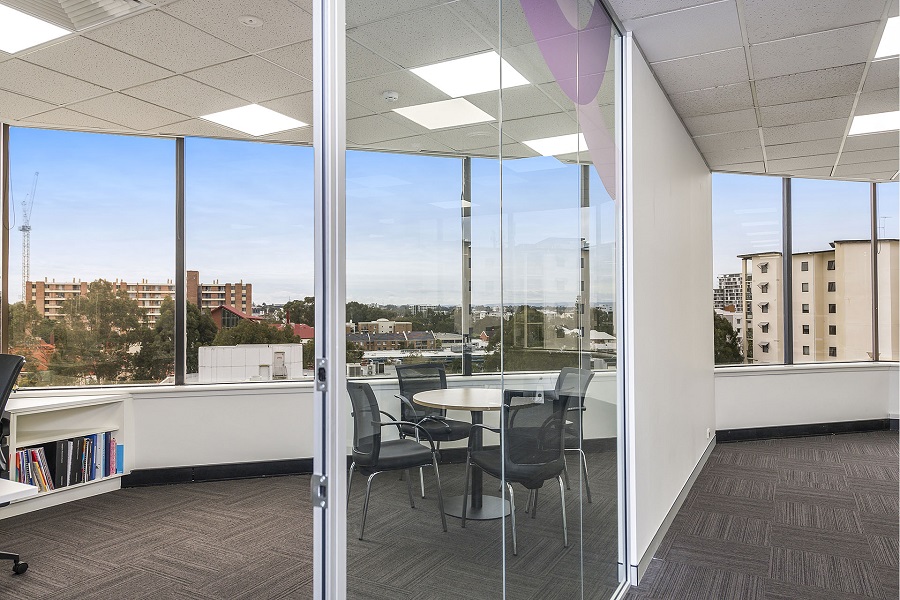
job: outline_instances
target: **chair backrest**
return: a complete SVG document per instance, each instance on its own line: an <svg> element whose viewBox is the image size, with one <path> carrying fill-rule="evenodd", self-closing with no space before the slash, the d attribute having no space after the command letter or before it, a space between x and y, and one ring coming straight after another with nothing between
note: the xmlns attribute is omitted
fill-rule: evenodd
<svg viewBox="0 0 900 600"><path fill-rule="evenodd" d="M571 367L564 367L561 370L555 385L555 392L558 397L564 396L571 396L573 399L571 403L573 407L579 406L583 407L587 388L594 374L591 370Z"/></svg>
<svg viewBox="0 0 900 600"><path fill-rule="evenodd" d="M25 363L25 358L19 355L5 354L0 354L0 416L6 408L6 405L20 373Z"/></svg>
<svg viewBox="0 0 900 600"><path fill-rule="evenodd" d="M502 419L505 467L512 479L516 473L520 477L531 471L539 481L542 474L555 477L564 467L565 432L567 407L574 396L562 395L557 398L544 397L542 402L531 404L514 406L513 398L521 398L523 392L514 390L505 390L504 395L503 417Z"/></svg>
<svg viewBox="0 0 900 600"><path fill-rule="evenodd" d="M401 420L416 422L427 416L445 416L446 410L431 408L419 405L413 404L413 395L420 392L447 388L446 374L443 365L436 363L421 363L423 364L401 365L397 367L397 371L400 394L409 400L412 408L404 403L401 404Z"/></svg>
<svg viewBox="0 0 900 600"><path fill-rule="evenodd" d="M351 402L354 425L353 444L353 460L360 466L371 466L376 464L379 457L381 437L381 427L377 424L380 420L379 408L376 397L369 384L347 381L347 387Z"/></svg>

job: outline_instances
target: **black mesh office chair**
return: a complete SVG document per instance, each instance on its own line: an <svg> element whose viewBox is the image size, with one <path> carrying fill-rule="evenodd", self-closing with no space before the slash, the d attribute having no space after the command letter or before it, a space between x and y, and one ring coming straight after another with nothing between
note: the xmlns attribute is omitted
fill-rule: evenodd
<svg viewBox="0 0 900 600"><path fill-rule="evenodd" d="M401 400L401 419L419 425L427 431L436 443L439 451L441 442L455 441L467 438L471 427L470 423L446 418L446 410L427 407L413 403L413 395L420 392L447 388L446 374L443 366L436 363L419 364L398 366L397 371L400 393L397 397ZM401 428L404 435L415 436L417 431L408 425ZM425 498L424 477L420 469L420 478L421 496Z"/></svg>
<svg viewBox="0 0 900 600"><path fill-rule="evenodd" d="M562 395L557 398L544 397L542 402L527 402L528 397L535 398L539 395L536 391L505 390L501 415L501 429L478 424L472 426L500 434L502 448L473 450L471 438L467 455L462 517L462 526L465 527L468 501L470 468L473 464L479 467L487 474L505 481L509 495L513 554L517 555L517 541L514 492L512 484L517 483L532 491L540 489L546 481L556 478L559 484L564 548L568 546L565 499L565 486L563 482L566 414L570 396Z"/></svg>
<svg viewBox="0 0 900 600"><path fill-rule="evenodd" d="M349 505L352 476L357 468L363 475L368 474L368 479L360 528L359 539L363 539L372 482L380 472L401 470L406 472L407 489L411 507L415 508L409 469L431 465L435 472L438 494L438 502L443 530L448 531L444 511L436 447L427 430L417 424L406 421L398 421L388 413L380 410L375 395L368 383L348 382L347 386L353 410L354 430L352 456L348 477L347 501ZM416 431L418 437L428 442L428 447L411 439L381 441L381 429L386 426L408 427ZM380 415L385 415L391 421L381 421Z"/></svg>
<svg viewBox="0 0 900 600"><path fill-rule="evenodd" d="M6 406L25 361L24 357L16 355L0 354L0 395L0 417L6 409ZM8 445L9 423L8 419L2 418L0 422L0 477L9 478L9 461L10 453ZM0 552L0 560L12 560L14 574L23 574L29 566L26 562L21 562L19 554L8 552Z"/></svg>
<svg viewBox="0 0 900 600"><path fill-rule="evenodd" d="M579 460L584 479L585 489L588 503L593 502L589 482L586 457L582 447L583 437L583 415L585 411L585 399L587 388L594 374L591 370L571 367L564 367L560 372L553 391L548 393L553 397L557 398L566 395L570 396L568 412L568 423L566 427L566 452L579 452ZM564 474L567 489L570 489L567 467ZM534 498L529 497L529 507L533 508Z"/></svg>

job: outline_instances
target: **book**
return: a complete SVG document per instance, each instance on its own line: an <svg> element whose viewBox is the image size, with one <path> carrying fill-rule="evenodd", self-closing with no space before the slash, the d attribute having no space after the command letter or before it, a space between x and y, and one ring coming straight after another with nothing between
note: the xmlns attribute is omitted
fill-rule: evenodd
<svg viewBox="0 0 900 600"><path fill-rule="evenodd" d="M39 464L46 489L45 491L51 491L55 489L55 487L50 467L51 464L46 455L45 448L42 446L37 448L37 451Z"/></svg>
<svg viewBox="0 0 900 600"><path fill-rule="evenodd" d="M60 488L66 486L67 465L66 458L66 453L68 449L68 444L66 440L62 440L55 442L54 479L55 487Z"/></svg>
<svg viewBox="0 0 900 600"><path fill-rule="evenodd" d="M66 486L73 484L72 470L72 466L74 445L73 439L68 439L70 440L66 440L67 447L66 456Z"/></svg>

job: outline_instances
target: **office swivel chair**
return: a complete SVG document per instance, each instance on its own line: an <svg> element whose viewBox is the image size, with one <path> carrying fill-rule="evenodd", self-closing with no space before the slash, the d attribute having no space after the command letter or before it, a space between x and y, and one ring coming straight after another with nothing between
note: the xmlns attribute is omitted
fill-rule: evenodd
<svg viewBox="0 0 900 600"><path fill-rule="evenodd" d="M16 355L0 354L0 395L0 417L2 415L21 370L25 363L24 357ZM9 423L7 419L0 419L0 475L8 478L10 453L8 447ZM21 562L19 554L8 552L0 552L0 560L12 560L14 574L23 574L29 566L26 562Z"/></svg>

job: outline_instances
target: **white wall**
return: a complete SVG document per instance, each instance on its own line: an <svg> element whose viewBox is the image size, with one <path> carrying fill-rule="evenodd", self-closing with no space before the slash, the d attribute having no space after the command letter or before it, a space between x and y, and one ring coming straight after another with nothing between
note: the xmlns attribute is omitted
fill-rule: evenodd
<svg viewBox="0 0 900 600"><path fill-rule="evenodd" d="M721 430L771 426L809 424L885 418L900 413L898 383L900 368L896 363L848 363L812 365L732 367L716 369L715 378L716 404L716 428Z"/></svg>
<svg viewBox="0 0 900 600"><path fill-rule="evenodd" d="M631 367L626 392L633 400L629 421L630 473L630 565L638 565L710 442L706 431L715 427L712 296L709 291L709 275L712 271L711 208L711 175L637 48L631 44L630 114L626 113L626 136L630 125L631 137L626 139L626 208L626 307L626 350Z"/></svg>

